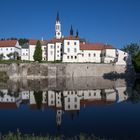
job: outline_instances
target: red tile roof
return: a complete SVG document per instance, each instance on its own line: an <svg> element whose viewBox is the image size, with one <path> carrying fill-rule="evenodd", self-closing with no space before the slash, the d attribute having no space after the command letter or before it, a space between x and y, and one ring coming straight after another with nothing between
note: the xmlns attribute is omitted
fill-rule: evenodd
<svg viewBox="0 0 140 140"><path fill-rule="evenodd" d="M64 39L63 38L59 39L54 38L50 40L49 39L48 43L52 43L53 44L57 42L61 42L62 43Z"/></svg>
<svg viewBox="0 0 140 140"><path fill-rule="evenodd" d="M18 40L3 40L1 41L0 42L0 47L11 47L16 45L17 41Z"/></svg>
<svg viewBox="0 0 140 140"><path fill-rule="evenodd" d="M72 36L68 36L68 37L63 38L66 40L80 40L79 37Z"/></svg>
<svg viewBox="0 0 140 140"><path fill-rule="evenodd" d="M106 49L110 49L114 48L110 45L107 45L99 43L92 43L94 44L87 43L83 44L85 43L80 43L80 50L101 50Z"/></svg>
<svg viewBox="0 0 140 140"><path fill-rule="evenodd" d="M36 44L38 40L33 40L29 40L29 45L36 45ZM46 40L41 41L43 40L39 40L40 41L42 45L46 45L48 41Z"/></svg>

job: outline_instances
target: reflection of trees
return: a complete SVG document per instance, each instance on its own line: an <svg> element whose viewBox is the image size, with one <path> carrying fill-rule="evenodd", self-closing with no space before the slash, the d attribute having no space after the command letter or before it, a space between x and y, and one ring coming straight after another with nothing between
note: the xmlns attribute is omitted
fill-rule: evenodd
<svg viewBox="0 0 140 140"><path fill-rule="evenodd" d="M4 94L1 90L0 93L0 97L4 97Z"/></svg>
<svg viewBox="0 0 140 140"><path fill-rule="evenodd" d="M133 103L138 103L140 100L140 80L136 80L134 85L134 89L131 96L129 97L129 101L131 101Z"/></svg>
<svg viewBox="0 0 140 140"><path fill-rule="evenodd" d="M42 99L43 101L42 93L44 92L40 91L34 91L34 95L36 103L38 109L41 109L42 105Z"/></svg>
<svg viewBox="0 0 140 140"><path fill-rule="evenodd" d="M9 90L8 91L7 95L9 95L11 97L18 97L19 96L19 92L13 92Z"/></svg>

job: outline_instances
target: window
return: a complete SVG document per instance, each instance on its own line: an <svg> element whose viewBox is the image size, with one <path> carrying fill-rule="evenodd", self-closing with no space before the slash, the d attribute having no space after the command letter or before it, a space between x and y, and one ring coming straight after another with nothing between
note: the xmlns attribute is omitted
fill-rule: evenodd
<svg viewBox="0 0 140 140"><path fill-rule="evenodd" d="M77 102L77 98L75 96L75 102Z"/></svg>
<svg viewBox="0 0 140 140"><path fill-rule="evenodd" d="M57 53L59 53L59 50L57 50Z"/></svg>
<svg viewBox="0 0 140 140"><path fill-rule="evenodd" d="M68 105L69 110L70 109L70 105Z"/></svg>
<svg viewBox="0 0 140 140"><path fill-rule="evenodd" d="M68 98L68 102L70 102L70 98Z"/></svg>
<svg viewBox="0 0 140 140"><path fill-rule="evenodd" d="M51 101L51 104L53 104L53 101Z"/></svg>
<svg viewBox="0 0 140 140"><path fill-rule="evenodd" d="M59 48L59 46L56 47Z"/></svg>
<svg viewBox="0 0 140 140"><path fill-rule="evenodd" d="M28 55L27 52L26 55Z"/></svg>
<svg viewBox="0 0 140 140"><path fill-rule="evenodd" d="M77 107L76 103L74 107L77 108Z"/></svg>
<svg viewBox="0 0 140 140"><path fill-rule="evenodd" d="M96 55L94 52L93 56L95 57Z"/></svg>
<svg viewBox="0 0 140 140"><path fill-rule="evenodd" d="M67 52L70 52L70 48L69 49L68 47Z"/></svg>
<svg viewBox="0 0 140 140"><path fill-rule="evenodd" d="M56 56L59 57L59 55Z"/></svg>
<svg viewBox="0 0 140 140"><path fill-rule="evenodd" d="M67 45L70 45L70 42L67 42Z"/></svg>
<svg viewBox="0 0 140 140"><path fill-rule="evenodd" d="M74 50L75 54L77 51L77 49L75 47Z"/></svg>
<svg viewBox="0 0 140 140"><path fill-rule="evenodd" d="M84 54L82 54L82 57L84 57Z"/></svg>
<svg viewBox="0 0 140 140"><path fill-rule="evenodd" d="M5 49L8 50L8 48Z"/></svg>
<svg viewBox="0 0 140 140"><path fill-rule="evenodd" d="M67 59L69 59L69 56L67 56Z"/></svg>
<svg viewBox="0 0 140 140"><path fill-rule="evenodd" d="M94 93L94 96L96 96L96 93Z"/></svg>
<svg viewBox="0 0 140 140"><path fill-rule="evenodd" d="M75 56L75 59L77 59L77 56Z"/></svg>
<svg viewBox="0 0 140 140"><path fill-rule="evenodd" d="M73 59L73 56L71 56L71 59Z"/></svg>
<svg viewBox="0 0 140 140"><path fill-rule="evenodd" d="M91 93L89 91L89 96L91 96Z"/></svg>
<svg viewBox="0 0 140 140"><path fill-rule="evenodd" d="M12 51L12 48L11 49Z"/></svg>
<svg viewBox="0 0 140 140"><path fill-rule="evenodd" d="M74 42L74 45L76 45L76 42Z"/></svg>
<svg viewBox="0 0 140 140"><path fill-rule="evenodd" d="M53 47L53 45L51 45L51 50Z"/></svg>
<svg viewBox="0 0 140 140"><path fill-rule="evenodd" d="M53 51L49 52L52 54L50 55L53 55Z"/></svg>
<svg viewBox="0 0 140 140"><path fill-rule="evenodd" d="M90 57L91 55L89 52L88 56Z"/></svg>

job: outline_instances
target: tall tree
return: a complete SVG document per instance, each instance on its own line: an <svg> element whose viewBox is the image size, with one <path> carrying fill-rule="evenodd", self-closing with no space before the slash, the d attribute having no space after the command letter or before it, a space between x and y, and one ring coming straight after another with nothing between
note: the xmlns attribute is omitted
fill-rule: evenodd
<svg viewBox="0 0 140 140"><path fill-rule="evenodd" d="M136 43L132 43L128 44L122 48L122 50L130 54L131 54L132 58L140 51L140 46Z"/></svg>
<svg viewBox="0 0 140 140"><path fill-rule="evenodd" d="M2 52L0 55L0 60L3 60L4 56Z"/></svg>
<svg viewBox="0 0 140 140"><path fill-rule="evenodd" d="M35 61L41 62L42 60L42 52L40 40L39 42L38 40L36 46L33 57L34 58L34 62Z"/></svg>

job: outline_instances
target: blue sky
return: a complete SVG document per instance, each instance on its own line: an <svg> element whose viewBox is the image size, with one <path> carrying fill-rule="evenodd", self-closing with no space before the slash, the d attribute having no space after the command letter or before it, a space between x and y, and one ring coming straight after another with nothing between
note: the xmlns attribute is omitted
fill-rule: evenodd
<svg viewBox="0 0 140 140"><path fill-rule="evenodd" d="M54 27L56 16L57 11L59 11L62 27L62 34L65 36L69 35L69 30L72 23L74 30L79 29L79 36L86 39L91 42L98 42L111 44L115 47L120 48L126 44L131 42L135 42L140 44L140 0L0 0L0 38L6 38L11 37L24 38L41 39L42 37L45 39L49 39L54 37Z"/></svg>

